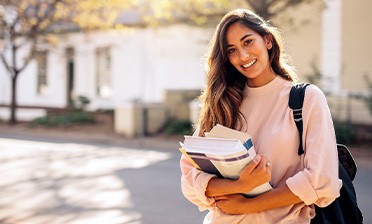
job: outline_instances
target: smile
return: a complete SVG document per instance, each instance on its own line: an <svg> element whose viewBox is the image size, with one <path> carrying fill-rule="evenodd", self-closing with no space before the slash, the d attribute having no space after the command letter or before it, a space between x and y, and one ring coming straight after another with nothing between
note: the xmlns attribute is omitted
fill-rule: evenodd
<svg viewBox="0 0 372 224"><path fill-rule="evenodd" d="M245 69L250 67L258 60L256 59L255 59L250 62L244 65L241 66Z"/></svg>

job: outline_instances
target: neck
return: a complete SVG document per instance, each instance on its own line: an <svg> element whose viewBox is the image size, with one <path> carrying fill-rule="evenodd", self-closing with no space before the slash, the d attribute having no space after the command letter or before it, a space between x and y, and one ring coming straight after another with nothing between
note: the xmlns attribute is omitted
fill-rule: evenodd
<svg viewBox="0 0 372 224"><path fill-rule="evenodd" d="M259 87L263 86L267 84L276 78L277 74L275 73L271 67L270 66L270 70L265 73L259 75L258 77L250 79L248 77L247 81L247 85L252 88Z"/></svg>

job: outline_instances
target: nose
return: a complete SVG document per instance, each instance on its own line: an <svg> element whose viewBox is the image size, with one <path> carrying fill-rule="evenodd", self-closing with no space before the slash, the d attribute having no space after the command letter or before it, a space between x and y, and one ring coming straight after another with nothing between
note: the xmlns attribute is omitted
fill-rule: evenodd
<svg viewBox="0 0 372 224"><path fill-rule="evenodd" d="M245 60L249 58L249 53L245 50L244 49L240 51L240 56L241 60Z"/></svg>

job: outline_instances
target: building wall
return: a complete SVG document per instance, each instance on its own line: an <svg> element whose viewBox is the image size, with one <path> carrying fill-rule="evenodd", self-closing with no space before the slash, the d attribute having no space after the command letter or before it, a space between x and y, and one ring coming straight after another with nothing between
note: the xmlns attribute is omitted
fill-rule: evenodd
<svg viewBox="0 0 372 224"><path fill-rule="evenodd" d="M295 26L280 24L278 25L283 31L289 53L292 57L300 78L312 73L312 63L314 62L324 76L321 83L317 83L327 95L328 102L334 119L342 121L350 121L354 123L372 124L372 116L364 101L346 97L350 93L367 93L367 86L363 77L364 74L369 74L370 80L372 80L372 67L369 66L371 57L369 52L372 52L372 42L368 40L372 34L372 30L367 21L372 21L372 16L368 10L372 8L372 1L366 0L357 4L351 0L335 0L327 3L326 7L322 10L321 6L302 6L296 10L290 11L291 15L299 21L306 21L309 15L311 19L300 26Z"/></svg>
<svg viewBox="0 0 372 224"><path fill-rule="evenodd" d="M10 77L4 66L0 62L0 104L4 104L8 103L9 94L10 78Z"/></svg>
<svg viewBox="0 0 372 224"><path fill-rule="evenodd" d="M199 89L203 86L204 78L204 71L202 58L206 51L208 42L210 38L212 31L209 32L204 29L181 25L160 28L156 29L146 29L130 30L126 32L112 33L97 33L84 38L82 36L72 37L74 43L78 42L77 39L84 39L85 43L76 46L77 55L76 60L76 95L85 95L93 100L91 109L104 108L112 108L116 105L128 101L159 102L163 100L164 90L179 89ZM96 83L95 58L94 50L100 46L111 46L113 89L114 93L112 98L103 98L97 97L95 90Z"/></svg>
<svg viewBox="0 0 372 224"><path fill-rule="evenodd" d="M282 35L285 42L285 49L289 54L292 59L298 75L301 81L305 80L306 76L313 73L312 67L314 63L320 69L321 45L321 29L322 21L321 19L323 6L319 4L314 5L303 5L296 9L290 10L286 13L285 18L292 18L292 22L284 19L283 17L279 17L277 22L279 27L282 31Z"/></svg>
<svg viewBox="0 0 372 224"><path fill-rule="evenodd" d="M339 95L342 91L340 84L341 65L342 47L341 40L342 42L342 33L341 35L342 27L342 0L334 0L330 1L326 1L326 6L322 13L322 22L321 41L322 45L321 60L321 74L322 72L321 85L322 89L327 93L330 93L334 95Z"/></svg>
<svg viewBox="0 0 372 224"><path fill-rule="evenodd" d="M49 91L45 96L36 95L37 77L37 67L36 60L32 61L25 71L20 76L18 82L18 105L25 105L55 107L65 107L67 103L67 63L65 55L66 48L74 48L75 54L74 60L75 64L74 71L74 96L83 95L92 100L90 109L112 109L121 103L128 101L160 102L164 99L164 90L181 89L198 89L202 88L204 81L203 57L207 49L207 45L211 37L213 29L198 28L185 25L176 25L167 27L148 29L132 29L128 30L85 34L77 33L61 36L57 47L50 47L48 53L48 79ZM95 50L99 47L110 47L113 95L107 98L99 97L96 92L96 63ZM10 82L5 75L1 75L0 104L10 104ZM0 63L0 72L5 71L4 67Z"/></svg>
<svg viewBox="0 0 372 224"><path fill-rule="evenodd" d="M342 34L342 72L340 77L343 88L352 91L359 91L367 88L363 76L364 74L368 74L372 81L372 69L371 62L372 58L371 54L372 50L372 43L371 39L372 33L372 28L371 24L372 18L370 11L372 8L372 0L361 0L356 3L354 0L343 0L342 15L342 21L343 25Z"/></svg>

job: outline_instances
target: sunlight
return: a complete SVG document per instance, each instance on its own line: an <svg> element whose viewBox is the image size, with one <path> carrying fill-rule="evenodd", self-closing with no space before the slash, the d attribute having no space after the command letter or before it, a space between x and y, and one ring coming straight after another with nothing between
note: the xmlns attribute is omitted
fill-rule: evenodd
<svg viewBox="0 0 372 224"><path fill-rule="evenodd" d="M133 200L130 192L126 185L126 180L118 174L126 169L139 169L169 159L170 153L127 148L65 143L51 143L0 138L0 172L2 176L0 180L0 206L4 208L0 214L0 220L5 220L4 223L52 223L90 223L140 223L141 214L134 210ZM55 214L58 208L58 215Z"/></svg>

